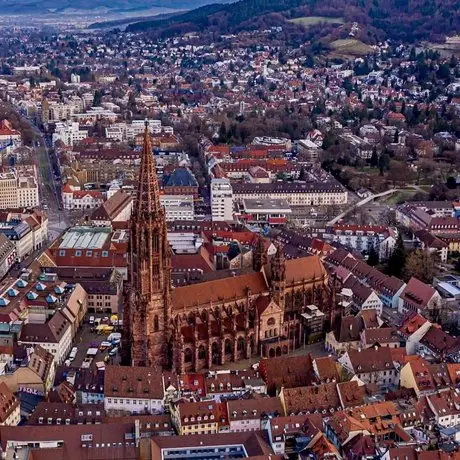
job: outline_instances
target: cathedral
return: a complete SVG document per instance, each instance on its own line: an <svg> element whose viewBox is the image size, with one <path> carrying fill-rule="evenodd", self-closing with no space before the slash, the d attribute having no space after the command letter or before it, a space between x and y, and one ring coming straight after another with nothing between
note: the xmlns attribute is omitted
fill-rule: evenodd
<svg viewBox="0 0 460 460"><path fill-rule="evenodd" d="M307 305L314 304L324 311L333 303L333 293L328 286L328 275L319 257L314 256L285 260L282 247L278 245L276 253L268 260L262 238L254 249L253 272L174 288L171 283L171 250L168 243L165 212L160 203L159 187L148 127L145 131L138 189L130 226L129 275L123 310L123 324L124 330L122 348L124 361L135 366L158 366L184 373L253 357L270 357L286 354L303 345L304 334L301 316Z"/></svg>

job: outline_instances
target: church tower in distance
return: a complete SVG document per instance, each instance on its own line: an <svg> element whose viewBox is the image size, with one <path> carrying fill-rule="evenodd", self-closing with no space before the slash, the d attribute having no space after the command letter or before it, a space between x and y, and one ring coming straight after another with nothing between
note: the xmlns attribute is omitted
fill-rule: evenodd
<svg viewBox="0 0 460 460"><path fill-rule="evenodd" d="M167 344L170 338L171 292L171 272L170 251L167 235L165 212L160 203L159 187L151 145L149 130L146 122L137 195L132 214L130 227L129 280L123 314L123 325L124 329L123 352L124 358L134 366L156 366L169 367L169 361Z"/></svg>

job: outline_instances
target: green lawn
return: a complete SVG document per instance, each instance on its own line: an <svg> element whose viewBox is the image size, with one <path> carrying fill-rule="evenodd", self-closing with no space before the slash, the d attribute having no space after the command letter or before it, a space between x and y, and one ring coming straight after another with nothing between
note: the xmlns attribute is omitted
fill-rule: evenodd
<svg viewBox="0 0 460 460"><path fill-rule="evenodd" d="M394 193L384 200L384 202L388 205L396 205L400 203L411 199L417 192L416 190L403 190Z"/></svg>
<svg viewBox="0 0 460 460"><path fill-rule="evenodd" d="M370 53L372 49L370 46L357 39L340 39L329 43L336 53L348 55L359 56L366 55Z"/></svg>
<svg viewBox="0 0 460 460"><path fill-rule="evenodd" d="M292 19L289 21L298 24L300 24L306 27L322 23L339 24L344 24L344 19L339 17L339 18L319 16L310 16L306 17L301 17Z"/></svg>

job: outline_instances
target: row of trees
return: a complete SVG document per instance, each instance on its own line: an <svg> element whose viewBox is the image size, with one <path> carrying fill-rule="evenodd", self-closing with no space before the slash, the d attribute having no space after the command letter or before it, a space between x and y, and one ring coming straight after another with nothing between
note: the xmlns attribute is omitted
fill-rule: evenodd
<svg viewBox="0 0 460 460"><path fill-rule="evenodd" d="M387 262L385 269L386 274L408 281L411 277L415 277L421 281L430 284L432 283L435 270L435 257L426 251L419 249L409 252L405 249L401 231L398 236L397 243L393 252Z"/></svg>

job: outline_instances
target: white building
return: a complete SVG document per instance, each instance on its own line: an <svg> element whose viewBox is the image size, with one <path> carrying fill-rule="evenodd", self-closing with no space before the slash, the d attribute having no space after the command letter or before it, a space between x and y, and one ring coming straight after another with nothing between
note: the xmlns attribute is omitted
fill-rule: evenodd
<svg viewBox="0 0 460 460"><path fill-rule="evenodd" d="M24 176L19 172L13 169L5 173L0 173L0 209L17 208L30 208L39 206L39 196L38 185L36 179L33 175Z"/></svg>
<svg viewBox="0 0 460 460"><path fill-rule="evenodd" d="M160 198L161 205L165 207L166 219L167 221L184 220L194 220L194 200L192 195L161 195Z"/></svg>
<svg viewBox="0 0 460 460"><path fill-rule="evenodd" d="M52 317L45 324L37 323L28 323L24 324L18 341L18 345L30 345L34 347L39 345L54 356L54 361L58 364L62 364L70 351L72 343L72 329L70 323L60 311L56 311Z"/></svg>
<svg viewBox="0 0 460 460"><path fill-rule="evenodd" d="M59 140L63 142L66 146L72 146L77 143L88 137L88 131L80 129L78 122L57 122L52 138L53 145Z"/></svg>
<svg viewBox="0 0 460 460"><path fill-rule="evenodd" d="M62 196L64 209L94 209L100 206L104 203L104 198L103 194L99 191L89 190L75 190L67 184L62 188Z"/></svg>
<svg viewBox="0 0 460 460"><path fill-rule="evenodd" d="M395 235L392 229L388 227L372 225L335 225L331 231L331 237L333 241L358 251L368 253L373 248L378 255L380 261L388 259L391 255L396 244L396 240Z"/></svg>
<svg viewBox="0 0 460 460"><path fill-rule="evenodd" d="M332 182L317 182L313 183L295 182L275 182L270 184L252 183L237 183L233 184L233 196L235 201L240 203L245 199L283 199L287 201L290 206L319 206L342 205L347 204L348 198L348 193L340 184Z"/></svg>
<svg viewBox="0 0 460 460"><path fill-rule="evenodd" d="M292 212L290 207L286 200L280 199L243 199L243 211L241 214L241 220L245 221L250 224L259 225L271 225L269 226L285 225L289 216Z"/></svg>
<svg viewBox="0 0 460 460"><path fill-rule="evenodd" d="M436 394L425 396L429 407L433 413L438 424L444 427L452 427L457 426L460 422L460 396L457 390L451 390L445 391L440 391Z"/></svg>
<svg viewBox="0 0 460 460"><path fill-rule="evenodd" d="M39 194L38 185L35 177L30 176L26 177L19 176L17 180L17 208L31 208L39 206Z"/></svg>
<svg viewBox="0 0 460 460"><path fill-rule="evenodd" d="M226 179L213 179L211 183L211 203L212 221L233 221L233 191L231 183Z"/></svg>
<svg viewBox="0 0 460 460"><path fill-rule="evenodd" d="M162 374L157 369L148 367L132 367L106 366L104 378L104 408L107 413L111 412L129 414L162 414L164 411L164 400L165 394Z"/></svg>

